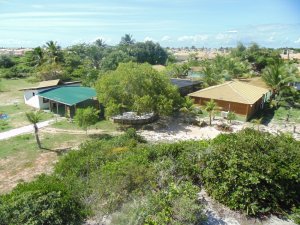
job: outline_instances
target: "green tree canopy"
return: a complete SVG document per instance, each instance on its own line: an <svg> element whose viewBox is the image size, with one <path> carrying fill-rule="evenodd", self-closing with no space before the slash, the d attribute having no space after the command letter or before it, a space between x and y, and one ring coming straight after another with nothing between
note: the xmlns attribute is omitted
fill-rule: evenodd
<svg viewBox="0 0 300 225"><path fill-rule="evenodd" d="M295 65L291 65L283 63L279 61L278 62L265 68L263 71L262 77L265 82L272 88L275 93L279 92L280 90L290 82L294 82L298 80L299 80L299 73L297 68Z"/></svg>
<svg viewBox="0 0 300 225"><path fill-rule="evenodd" d="M89 107L85 108L78 108L74 117L75 122L79 125L78 126L82 128L87 132L88 127L96 123L99 119L99 111L96 109L92 107Z"/></svg>
<svg viewBox="0 0 300 225"><path fill-rule="evenodd" d="M15 64L12 58L12 57L5 55L1 55L0 58L0 68L9 68L14 66Z"/></svg>
<svg viewBox="0 0 300 225"><path fill-rule="evenodd" d="M108 72L101 77L97 83L96 86L99 101L107 108L105 112L107 116L115 115L127 111L134 111L141 113L153 112L159 114L170 114L175 109L179 108L181 102L181 98L176 87L172 85L168 77L157 72L148 64L139 64L131 62L127 63L121 63L115 71Z"/></svg>

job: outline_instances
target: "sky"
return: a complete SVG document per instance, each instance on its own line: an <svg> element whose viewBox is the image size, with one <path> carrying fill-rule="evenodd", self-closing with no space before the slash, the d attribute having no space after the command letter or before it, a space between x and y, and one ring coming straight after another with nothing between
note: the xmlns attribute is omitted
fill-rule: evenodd
<svg viewBox="0 0 300 225"><path fill-rule="evenodd" d="M97 39L102 38L108 46L118 44L123 34L131 34L136 41L142 41L151 40L159 43L165 47L183 47L187 46L206 47L232 47L241 42L247 45L253 42L265 47L300 47L300 0L163 0L53 0L49 1L43 0L0 0L0 47L32 47L41 46L50 40L54 40L64 47L80 43L91 43Z"/></svg>

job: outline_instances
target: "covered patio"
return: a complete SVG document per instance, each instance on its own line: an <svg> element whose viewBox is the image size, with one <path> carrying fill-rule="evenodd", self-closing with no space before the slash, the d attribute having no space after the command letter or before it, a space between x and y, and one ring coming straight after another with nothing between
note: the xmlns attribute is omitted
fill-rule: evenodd
<svg viewBox="0 0 300 225"><path fill-rule="evenodd" d="M84 108L89 106L93 106L99 110L99 102L95 99L96 95L96 91L92 88L86 87L59 87L54 89L43 91L38 94L39 97L43 98L43 103L48 103L50 111L63 116L71 118L74 116L77 108Z"/></svg>

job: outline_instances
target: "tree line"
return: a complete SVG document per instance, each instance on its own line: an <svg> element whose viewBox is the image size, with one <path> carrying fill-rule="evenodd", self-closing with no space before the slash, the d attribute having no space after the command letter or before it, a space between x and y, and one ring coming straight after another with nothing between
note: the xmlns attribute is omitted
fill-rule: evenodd
<svg viewBox="0 0 300 225"><path fill-rule="evenodd" d="M121 40L119 44L115 46L108 46L103 40L99 39L90 44L84 43L75 45L62 49L57 42L49 41L43 46L36 47L32 51L26 52L24 56L20 57L13 57L5 55L0 56L0 76L5 78L22 77L33 77L37 80L47 80L59 78L63 80L81 80L85 85L92 86L99 76L107 71L114 70L118 67L119 63L133 61L138 63L161 64L165 64L169 54L157 43L151 41L141 42L137 42L127 33Z"/></svg>

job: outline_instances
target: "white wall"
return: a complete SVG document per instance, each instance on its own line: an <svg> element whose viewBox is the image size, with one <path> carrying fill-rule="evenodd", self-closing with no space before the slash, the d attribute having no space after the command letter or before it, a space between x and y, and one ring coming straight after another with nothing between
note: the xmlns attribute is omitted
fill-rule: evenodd
<svg viewBox="0 0 300 225"><path fill-rule="evenodd" d="M49 107L49 102L45 103L43 103L43 98L39 96L36 95L41 92L47 90L55 88L53 87L48 87L50 88L46 88L35 90L37 89L29 90L25 90L24 93L24 98L25 104L27 104L33 107L40 109L48 109ZM69 86L80 86L80 82L79 84L70 84L58 86L58 87Z"/></svg>
<svg viewBox="0 0 300 225"><path fill-rule="evenodd" d="M49 102L45 103L43 103L43 98L37 95L38 93L52 88L43 88L45 89L33 90L25 90L24 93L24 98L25 104L27 104L33 107L40 109L48 109L49 107Z"/></svg>

